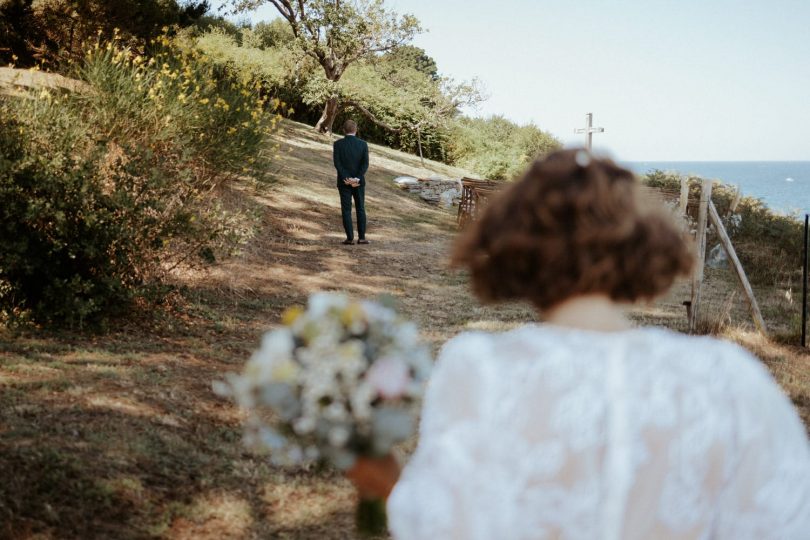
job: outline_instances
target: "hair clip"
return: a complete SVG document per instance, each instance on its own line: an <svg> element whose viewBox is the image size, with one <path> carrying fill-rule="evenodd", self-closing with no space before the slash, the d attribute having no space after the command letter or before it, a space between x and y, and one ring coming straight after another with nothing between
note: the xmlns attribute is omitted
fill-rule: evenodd
<svg viewBox="0 0 810 540"><path fill-rule="evenodd" d="M592 159L590 153L585 150L578 150L575 155L575 161L580 168L585 168L591 163Z"/></svg>

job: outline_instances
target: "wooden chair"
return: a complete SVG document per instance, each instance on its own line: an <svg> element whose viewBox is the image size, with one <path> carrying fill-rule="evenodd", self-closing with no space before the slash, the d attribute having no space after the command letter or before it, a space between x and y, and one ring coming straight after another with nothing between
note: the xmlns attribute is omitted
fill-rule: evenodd
<svg viewBox="0 0 810 540"><path fill-rule="evenodd" d="M462 185L462 195L458 210L457 221L459 227L465 226L468 222L473 220L481 206L491 194L497 192L502 188L503 184L501 183L489 180L473 179L465 177L461 179Z"/></svg>

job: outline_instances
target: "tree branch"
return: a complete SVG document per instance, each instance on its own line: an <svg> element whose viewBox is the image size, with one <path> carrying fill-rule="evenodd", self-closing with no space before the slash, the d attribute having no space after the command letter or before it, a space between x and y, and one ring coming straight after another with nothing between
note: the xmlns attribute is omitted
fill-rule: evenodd
<svg viewBox="0 0 810 540"><path fill-rule="evenodd" d="M269 0L277 10L289 23L295 36L299 38L299 33L298 20L295 12L289 0Z"/></svg>
<svg viewBox="0 0 810 540"><path fill-rule="evenodd" d="M375 124L383 128L397 133L403 129L394 127L378 119L373 113L363 106L356 102L351 100L344 100L344 105L353 107L358 110L371 121Z"/></svg>

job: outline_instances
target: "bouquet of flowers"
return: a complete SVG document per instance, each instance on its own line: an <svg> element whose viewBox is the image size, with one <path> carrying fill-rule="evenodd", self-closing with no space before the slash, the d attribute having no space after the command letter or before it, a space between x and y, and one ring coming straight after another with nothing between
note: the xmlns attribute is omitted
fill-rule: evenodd
<svg viewBox="0 0 810 540"><path fill-rule="evenodd" d="M348 470L359 456L378 457L388 455L394 445L407 439L415 433L422 394L432 363L429 349L421 340L416 325L399 317L393 309L379 302L353 301L338 293L316 293L310 297L307 309L292 307L284 313L281 327L266 334L259 348L248 361L241 375L229 374L225 382L215 382L215 392L234 398L249 413L244 440L248 446L268 451L272 462L278 465L297 465L325 460L342 470ZM358 526L362 532L376 533L385 528L384 504L380 501L361 501L358 511Z"/></svg>

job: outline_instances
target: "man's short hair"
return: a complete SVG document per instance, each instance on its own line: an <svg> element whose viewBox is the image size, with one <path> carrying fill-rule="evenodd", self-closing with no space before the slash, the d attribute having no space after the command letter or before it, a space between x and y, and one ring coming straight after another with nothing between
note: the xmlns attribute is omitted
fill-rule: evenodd
<svg viewBox="0 0 810 540"><path fill-rule="evenodd" d="M347 119L344 123L343 128L344 134L353 134L357 132L357 125L355 121L351 119Z"/></svg>

